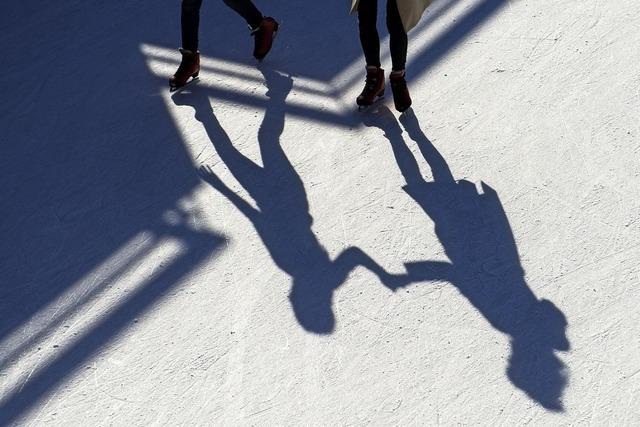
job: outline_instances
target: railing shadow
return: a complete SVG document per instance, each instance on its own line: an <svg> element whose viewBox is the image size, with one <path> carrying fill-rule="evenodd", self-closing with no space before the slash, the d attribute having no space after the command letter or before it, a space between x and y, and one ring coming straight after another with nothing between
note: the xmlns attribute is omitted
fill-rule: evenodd
<svg viewBox="0 0 640 427"><path fill-rule="evenodd" d="M119 4L92 1L52 5L46 2L19 2L4 5L2 49L16 52L5 59L0 80L4 101L0 109L4 140L0 147L0 180L2 184L0 234L0 346L0 425L19 423L36 411L89 360L99 354L172 290L176 289L203 261L216 258L226 238L217 232L190 228L195 212L185 212L190 220L174 226L162 221L165 213L179 211L200 183L182 141L182 136L168 117L156 80L150 77L146 59L138 53L138 45L151 39L167 44L172 36L156 22L164 20L162 14L179 16L179 8L150 8L139 1ZM132 267L153 265L148 252L159 248L147 244L146 237L155 244L167 239L181 246L180 252L139 282L131 280ZM99 319L92 307L106 302L105 294L116 299ZM126 295L113 290L128 286ZM30 54L23 46L37 46ZM59 347L48 347L55 338ZM105 32L105 24L114 30Z"/></svg>
<svg viewBox="0 0 640 427"><path fill-rule="evenodd" d="M537 298L527 284L512 231L498 195L491 187L482 183L480 193L473 183L464 180L456 181L445 160L422 131L416 117L411 111L400 116L400 122L412 141L416 142L421 154L430 166L434 180L428 183L422 176L416 160L403 138L403 130L389 110L385 106L363 116L365 125L381 129L391 145L397 165L406 182L404 189L420 206L435 224L435 232L449 259L449 263L429 261L406 264L409 281L444 280L454 285L494 328L508 335L511 341L511 353L507 374L513 384L547 409L554 411L562 411L561 396L566 383L564 365L555 354L555 350L565 351L570 348L566 335L567 322L562 312L550 301Z"/></svg>
<svg viewBox="0 0 640 427"><path fill-rule="evenodd" d="M203 261L214 256L222 246L226 239L219 235L204 231L194 231L186 223L188 218L183 218L179 224L169 225L159 224L152 229L160 238L175 238L183 247L185 251L170 261L165 269L150 277L122 301L114 306L105 317L100 319L66 348L42 366L40 366L23 386L5 395L0 403L0 425L7 425L13 423L62 382L70 377L76 370L133 323L134 319L142 315L150 308L167 292L173 288Z"/></svg>
<svg viewBox="0 0 640 427"><path fill-rule="evenodd" d="M195 117L201 123L218 154L234 177L256 202L257 209L230 189L210 168L205 167L200 170L202 178L225 197L243 214L250 220L276 265L293 279L289 298L296 317L302 327L311 332L323 334L333 332L335 321L332 310L332 294L346 279L349 272L358 266L365 266L391 287L397 278L388 273L358 247L349 247L332 260L311 229L313 219L309 212L309 205L303 183L281 147L280 138L285 122L285 100L293 84L291 77L261 67L268 90L264 117L257 136L263 167L257 165L238 151L214 115L206 91L196 86L189 91L173 95L175 105L192 107L195 111Z"/></svg>
<svg viewBox="0 0 640 427"><path fill-rule="evenodd" d="M410 80L414 80L444 58L450 52L460 44L483 24L502 9L507 4L507 0L484 0L473 7L467 12L456 20L447 30L443 32L434 40L423 48L421 52L414 57L410 57L407 68L410 72L408 75Z"/></svg>

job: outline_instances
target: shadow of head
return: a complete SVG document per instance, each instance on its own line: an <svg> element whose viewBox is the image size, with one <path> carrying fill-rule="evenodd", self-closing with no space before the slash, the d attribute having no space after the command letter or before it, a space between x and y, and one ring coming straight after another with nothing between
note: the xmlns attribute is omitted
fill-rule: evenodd
<svg viewBox="0 0 640 427"><path fill-rule="evenodd" d="M325 292L321 283L316 283L317 287L312 291L307 291L301 290L302 285L299 283L294 283L289 297L293 311L298 322L306 331L321 335L331 334L335 328L335 319L332 308L332 296L331 292Z"/></svg>
<svg viewBox="0 0 640 427"><path fill-rule="evenodd" d="M566 335L567 322L562 312L550 302L546 300L540 300L533 309L531 314L525 320L526 324L522 325L513 333L511 343L512 351L507 372L508 376L512 383L548 410L559 412L563 411L562 393L567 383L568 376L564 363L556 356L555 351L566 351L570 349L570 345Z"/></svg>

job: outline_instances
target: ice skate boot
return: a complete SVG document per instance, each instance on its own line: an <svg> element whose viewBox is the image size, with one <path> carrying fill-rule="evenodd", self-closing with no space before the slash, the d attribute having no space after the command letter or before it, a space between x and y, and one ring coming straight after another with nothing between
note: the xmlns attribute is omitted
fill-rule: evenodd
<svg viewBox="0 0 640 427"><path fill-rule="evenodd" d="M394 104L397 111L402 112L406 111L412 105L412 101L410 96L405 78L405 70L399 71L392 71L390 75L390 81L394 100Z"/></svg>
<svg viewBox="0 0 640 427"><path fill-rule="evenodd" d="M264 17L259 26L252 30L251 34L254 38L254 49L253 56L260 61L268 54L272 47L273 42L277 34L280 25L272 17Z"/></svg>
<svg viewBox="0 0 640 427"><path fill-rule="evenodd" d="M194 52L180 48L179 50L182 56L182 60L178 69L174 75L170 80L170 90L174 91L184 86L194 79L198 77L200 69L200 52Z"/></svg>
<svg viewBox="0 0 640 427"><path fill-rule="evenodd" d="M365 86L360 95L357 97L356 102L358 106L363 107L370 106L378 99L384 96L385 87L384 70L378 67L372 66L366 66L367 73L365 82Z"/></svg>

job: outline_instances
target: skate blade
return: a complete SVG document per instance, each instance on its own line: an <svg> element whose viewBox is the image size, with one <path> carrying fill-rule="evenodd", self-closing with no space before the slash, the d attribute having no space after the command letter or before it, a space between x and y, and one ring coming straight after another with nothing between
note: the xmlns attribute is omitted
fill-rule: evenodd
<svg viewBox="0 0 640 427"><path fill-rule="evenodd" d="M181 86L170 86L170 93L178 92L191 84L196 82L199 80L199 76L195 77L193 77L183 85Z"/></svg>
<svg viewBox="0 0 640 427"><path fill-rule="evenodd" d="M367 105L358 105L358 111L360 112L364 112L376 106L381 102L383 101L385 97L384 92L383 94L378 96L371 104Z"/></svg>

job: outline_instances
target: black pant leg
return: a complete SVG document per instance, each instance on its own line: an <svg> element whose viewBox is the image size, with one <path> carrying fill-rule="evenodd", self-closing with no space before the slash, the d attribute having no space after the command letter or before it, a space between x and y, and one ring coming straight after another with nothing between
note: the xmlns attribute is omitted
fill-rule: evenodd
<svg viewBox="0 0 640 427"><path fill-rule="evenodd" d="M258 10L251 0L224 0L225 4L236 12L244 18L250 28L255 29L261 24L263 17L262 13Z"/></svg>
<svg viewBox="0 0 640 427"><path fill-rule="evenodd" d="M390 48L392 60L392 69L395 71L404 70L406 63L408 44L408 38L401 20L396 0L387 0L387 13L386 18L387 26L390 36Z"/></svg>
<svg viewBox="0 0 640 427"><path fill-rule="evenodd" d="M195 52L198 48L199 15L202 2L202 0L182 0L181 7L181 21L182 43L182 48Z"/></svg>
<svg viewBox="0 0 640 427"><path fill-rule="evenodd" d="M360 0L358 7L358 18L360 39L367 65L370 66L380 67L380 42L377 27L377 0Z"/></svg>

